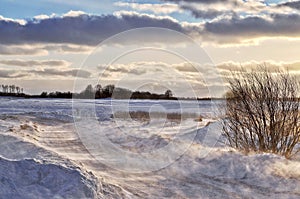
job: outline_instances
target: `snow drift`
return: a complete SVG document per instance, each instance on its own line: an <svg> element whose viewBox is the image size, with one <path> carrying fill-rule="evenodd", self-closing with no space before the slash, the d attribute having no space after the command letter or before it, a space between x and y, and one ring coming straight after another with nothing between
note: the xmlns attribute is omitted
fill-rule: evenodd
<svg viewBox="0 0 300 199"><path fill-rule="evenodd" d="M67 100L33 99L5 99L6 105L0 103L0 198L25 199L43 198L47 199L54 198L184 198L285 198L293 199L300 198L300 164L299 159L287 160L279 156L270 154L253 154L245 155L227 147L221 142L211 145L208 138L214 138L208 129L216 125L213 115L209 111L209 102L187 102L185 112L194 113L195 103L200 103L200 114L204 116L203 122L191 120L185 121L179 124L175 123L165 122L157 118L151 122L140 123L136 121L121 119L116 122L111 116L109 108L110 102L106 100L98 100L95 105L99 122L96 126L103 132L102 136L106 136L107 140L125 151L138 154L148 153L160 149L164 149L174 137L178 139L183 143L190 143L182 155L164 167L150 172L142 172L136 173L110 167L100 160L95 159L80 140L72 119L72 113L71 102ZM159 104L169 112L180 112L180 108L176 102L168 101L137 101L132 102L131 111L148 111L145 107ZM190 136L195 132L178 131L178 128L185 129L191 128L197 122L196 136ZM83 100L79 102L85 105L93 102ZM121 105L117 111L123 111Z"/></svg>
<svg viewBox="0 0 300 199"><path fill-rule="evenodd" d="M0 198L20 198L24 199L43 198L53 198L57 199L66 198L97 198L97 187L95 181L90 179L83 175L79 169L69 168L49 163L40 162L33 159L19 160L11 160L0 158Z"/></svg>

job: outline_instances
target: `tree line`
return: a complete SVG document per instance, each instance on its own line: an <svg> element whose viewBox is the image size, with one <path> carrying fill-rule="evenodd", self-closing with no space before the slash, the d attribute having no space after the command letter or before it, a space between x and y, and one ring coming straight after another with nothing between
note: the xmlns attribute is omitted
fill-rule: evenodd
<svg viewBox="0 0 300 199"><path fill-rule="evenodd" d="M14 85L7 85L1 84L3 85L0 85L1 92L0 93L2 95L11 95L13 96L24 95L24 91L22 87L17 86L13 84Z"/></svg>
<svg viewBox="0 0 300 199"><path fill-rule="evenodd" d="M2 92L5 93L14 93L18 94L23 93L23 88L20 87L15 85L1 85Z"/></svg>
<svg viewBox="0 0 300 199"><path fill-rule="evenodd" d="M59 92L59 91L47 93L48 92L42 92L41 95L34 97L49 98L70 98L91 99L100 99L104 98L123 99L167 99L176 100L177 98L173 96L173 94L171 90L166 90L164 94L160 94L152 93L145 91L132 91L128 89L124 88L116 87L115 85L111 84L107 85L103 87L99 84L92 86L90 83L84 90L78 93L66 92Z"/></svg>

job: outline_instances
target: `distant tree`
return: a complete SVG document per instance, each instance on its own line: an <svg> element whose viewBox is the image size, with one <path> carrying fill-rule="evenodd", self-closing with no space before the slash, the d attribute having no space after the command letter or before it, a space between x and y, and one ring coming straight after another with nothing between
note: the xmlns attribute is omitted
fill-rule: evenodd
<svg viewBox="0 0 300 199"><path fill-rule="evenodd" d="M93 88L91 84L90 84L86 87L85 92L92 93L93 93Z"/></svg>
<svg viewBox="0 0 300 199"><path fill-rule="evenodd" d="M9 86L7 85L4 86L5 91L3 92L8 93Z"/></svg>
<svg viewBox="0 0 300 199"><path fill-rule="evenodd" d="M83 92L82 94L84 98L95 98L95 95L93 87L90 83Z"/></svg>
<svg viewBox="0 0 300 199"><path fill-rule="evenodd" d="M105 86L103 90L103 93L104 97L111 97L114 91L115 87L115 86L111 84L106 86Z"/></svg>
<svg viewBox="0 0 300 199"><path fill-rule="evenodd" d="M40 97L45 98L49 95L48 94L47 92L42 92L40 95Z"/></svg>
<svg viewBox="0 0 300 199"><path fill-rule="evenodd" d="M170 98L173 97L173 94L171 90L167 90L165 93L166 98Z"/></svg>
<svg viewBox="0 0 300 199"><path fill-rule="evenodd" d="M12 91L12 93L15 93L15 90L16 86L15 85L11 85Z"/></svg>
<svg viewBox="0 0 300 199"><path fill-rule="evenodd" d="M47 95L52 98L56 97L56 93L55 92L51 92Z"/></svg>
<svg viewBox="0 0 300 199"><path fill-rule="evenodd" d="M95 87L95 98L101 98L102 94L102 86L99 84L98 83Z"/></svg>
<svg viewBox="0 0 300 199"><path fill-rule="evenodd" d="M18 95L20 92L20 87L18 86L16 86L16 91Z"/></svg>
<svg viewBox="0 0 300 199"><path fill-rule="evenodd" d="M9 87L9 93L12 93L12 86L11 85L7 86Z"/></svg>
<svg viewBox="0 0 300 199"><path fill-rule="evenodd" d="M96 91L101 91L102 89L102 88L101 84L97 84L95 87L95 91L98 92Z"/></svg>
<svg viewBox="0 0 300 199"><path fill-rule="evenodd" d="M22 93L23 95L23 88L19 87L21 86L12 85L14 84L10 85L6 85L2 84L1 86L0 84L0 91L2 90L3 93L7 93L20 95Z"/></svg>

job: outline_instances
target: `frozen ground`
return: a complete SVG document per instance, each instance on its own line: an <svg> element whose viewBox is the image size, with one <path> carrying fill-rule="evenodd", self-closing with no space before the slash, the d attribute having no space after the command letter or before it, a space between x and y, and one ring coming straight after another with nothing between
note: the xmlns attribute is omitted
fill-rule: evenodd
<svg viewBox="0 0 300 199"><path fill-rule="evenodd" d="M136 100L129 103L122 101L97 100L95 104L88 100L78 100L72 111L72 102L68 100L28 99L20 99L0 98L0 198L155 198L300 198L300 162L296 160L286 160L278 156L267 154L255 154L246 156L226 147L214 137L219 132L214 132L216 124L216 114L212 112L210 102L206 101L199 102L189 101L181 103L174 101L142 101ZM163 118L151 118L151 121L142 121L123 118L119 119L111 117L114 111L125 111L134 111L167 112L171 113L178 112L200 114L204 117L203 121L195 121L196 118L189 118L182 121L170 121ZM93 114L95 109L96 120L90 119Z"/></svg>

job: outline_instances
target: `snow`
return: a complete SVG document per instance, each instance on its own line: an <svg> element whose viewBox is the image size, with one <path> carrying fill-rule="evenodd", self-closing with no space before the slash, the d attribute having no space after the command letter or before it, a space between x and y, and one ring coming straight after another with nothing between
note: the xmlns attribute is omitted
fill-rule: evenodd
<svg viewBox="0 0 300 199"><path fill-rule="evenodd" d="M30 99L0 98L0 198L143 198L300 198L300 164L299 159L287 160L282 157L271 154L253 154L245 155L225 145L224 140L220 135L219 127L213 105L208 101L167 101L133 100L129 102L125 100L78 100L74 102L66 99ZM180 121L169 121L164 118L152 117L150 121L141 121L128 118L113 118L112 113L119 111L125 112L129 111L160 111L166 113L187 113L203 115L204 119L200 122L191 117ZM97 117L92 118L94 112Z"/></svg>
<svg viewBox="0 0 300 199"><path fill-rule="evenodd" d="M81 174L79 170L63 167L59 165L40 162L30 159L14 161L0 158L0 165L1 169L0 174L0 184L1 182L0 194L1 198L21 198L25 199L40 198L93 198L97 196L97 187L94 182L91 181Z"/></svg>

